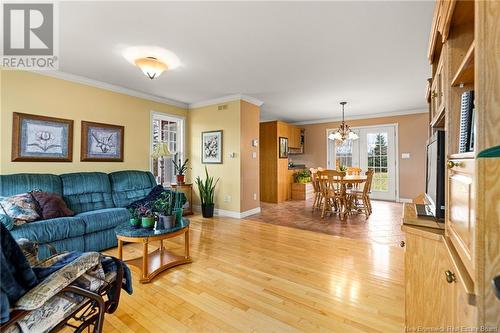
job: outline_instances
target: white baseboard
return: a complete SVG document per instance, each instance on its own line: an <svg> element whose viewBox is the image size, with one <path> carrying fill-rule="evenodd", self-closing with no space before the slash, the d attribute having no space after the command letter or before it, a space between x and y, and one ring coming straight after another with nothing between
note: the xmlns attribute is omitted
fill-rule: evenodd
<svg viewBox="0 0 500 333"><path fill-rule="evenodd" d="M215 208L214 211L214 216L221 216L234 218L239 219L247 217L261 212L261 208L257 206L257 208L242 212L238 212L234 211L226 210ZM197 212L201 212L201 206L199 205L193 205L193 210Z"/></svg>
<svg viewBox="0 0 500 333"><path fill-rule="evenodd" d="M412 199L406 198L399 198L399 202L402 203L412 203L413 201Z"/></svg>

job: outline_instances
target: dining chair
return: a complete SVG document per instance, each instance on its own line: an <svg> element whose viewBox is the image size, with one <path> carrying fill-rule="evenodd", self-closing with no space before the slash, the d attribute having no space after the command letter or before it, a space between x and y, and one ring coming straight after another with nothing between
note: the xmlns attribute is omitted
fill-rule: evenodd
<svg viewBox="0 0 500 333"><path fill-rule="evenodd" d="M351 206L359 211L363 211L367 219L372 212L371 203L369 195L371 191L371 185L373 178L374 173L373 169L369 169L365 174L367 178L363 185L362 189L351 189L348 194L348 198L350 206Z"/></svg>
<svg viewBox="0 0 500 333"><path fill-rule="evenodd" d="M346 175L360 175L362 170L361 168L357 167L347 167L346 173L348 174Z"/></svg>
<svg viewBox="0 0 500 333"><path fill-rule="evenodd" d="M345 190L342 184L342 180L347 173L334 170L324 170L322 171L318 171L318 175L320 187L321 194L323 199L321 218L324 218L327 211L331 213L337 212L337 213L341 214L343 208L346 204L346 199Z"/></svg>
<svg viewBox="0 0 500 333"><path fill-rule="evenodd" d="M314 194L314 198L312 208L313 213L316 209L320 209L322 200L319 182L318 173L318 169L312 168L309 169L309 170L311 174L311 181L313 186Z"/></svg>

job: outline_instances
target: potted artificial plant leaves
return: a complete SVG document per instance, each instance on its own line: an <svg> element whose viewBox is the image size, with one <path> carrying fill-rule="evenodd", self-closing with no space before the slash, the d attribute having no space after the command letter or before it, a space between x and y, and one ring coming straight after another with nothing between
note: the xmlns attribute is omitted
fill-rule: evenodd
<svg viewBox="0 0 500 333"><path fill-rule="evenodd" d="M140 205L136 210L137 214L141 219L141 224L142 228L149 229L153 229L154 227L155 221L153 212L151 208L146 205Z"/></svg>
<svg viewBox="0 0 500 333"><path fill-rule="evenodd" d="M205 165L205 170L206 178L202 182L201 177L197 176L196 181L198 188L201 202L202 210L202 216L206 218L213 217L214 209L214 196L215 188L220 178L214 181L214 176L209 176L208 171Z"/></svg>
<svg viewBox="0 0 500 333"><path fill-rule="evenodd" d="M177 163L174 158L173 162L175 170L177 182L179 184L184 184L185 180L185 172L187 172L189 159L186 159L182 164L182 160L180 159L179 158Z"/></svg>
<svg viewBox="0 0 500 333"><path fill-rule="evenodd" d="M128 209L130 216L130 225L134 228L139 228L141 225L141 220L136 209L130 208Z"/></svg>
<svg viewBox="0 0 500 333"><path fill-rule="evenodd" d="M176 221L182 219L182 205L181 194L176 191L170 192L164 191L160 196L153 204L153 209L154 213L158 216L158 220L157 229L170 229L174 227L176 223Z"/></svg>

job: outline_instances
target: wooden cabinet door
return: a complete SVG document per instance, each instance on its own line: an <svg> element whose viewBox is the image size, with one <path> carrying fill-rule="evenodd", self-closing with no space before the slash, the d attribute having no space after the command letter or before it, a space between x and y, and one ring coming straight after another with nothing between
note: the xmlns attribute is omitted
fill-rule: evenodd
<svg viewBox="0 0 500 333"><path fill-rule="evenodd" d="M474 175L474 159L462 159L460 160L450 160L448 163L448 182L449 194L447 200L447 229L448 235L466 268L470 276L474 276L474 267L473 263L474 253L475 213L475 200L474 183L473 179Z"/></svg>
<svg viewBox="0 0 500 333"><path fill-rule="evenodd" d="M452 300L453 292L446 280L445 272L450 266L447 256L446 250L443 244L442 237L435 234L431 234L427 237L407 232L406 234L405 267L405 274L406 330L409 332L416 332L419 327L447 327L453 325L453 308L447 300Z"/></svg>

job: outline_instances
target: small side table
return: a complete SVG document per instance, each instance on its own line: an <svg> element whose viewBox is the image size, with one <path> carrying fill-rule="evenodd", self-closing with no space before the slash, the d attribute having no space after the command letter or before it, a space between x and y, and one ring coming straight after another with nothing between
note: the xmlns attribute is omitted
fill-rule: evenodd
<svg viewBox="0 0 500 333"><path fill-rule="evenodd" d="M163 271L176 266L192 262L189 251L189 220L183 218L181 221L177 222L175 227L170 229L149 230L140 228L136 229L132 227L129 223L125 223L116 227L115 232L118 242L118 258L123 260L123 242L139 243L143 243L143 252L142 256L134 259L125 260L126 263L141 269L141 274L140 283L148 283L152 281L154 277ZM184 235L184 255L176 255L165 249L163 240ZM148 244L153 241L160 241L160 248L150 253L148 250Z"/></svg>
<svg viewBox="0 0 500 333"><path fill-rule="evenodd" d="M192 185L191 183L179 184L175 183L171 183L171 187L174 189L178 189L178 191L184 193L185 197L186 195L187 203L188 205L183 207L183 215L192 215L193 213L192 200Z"/></svg>

